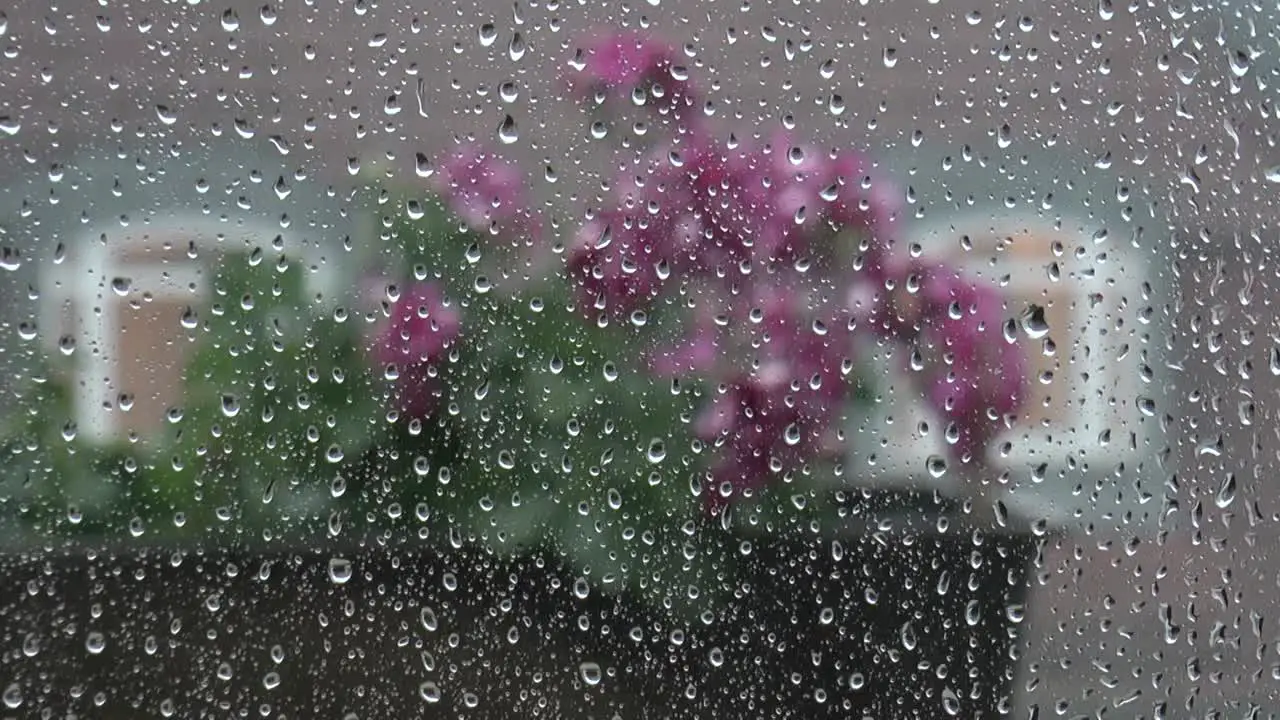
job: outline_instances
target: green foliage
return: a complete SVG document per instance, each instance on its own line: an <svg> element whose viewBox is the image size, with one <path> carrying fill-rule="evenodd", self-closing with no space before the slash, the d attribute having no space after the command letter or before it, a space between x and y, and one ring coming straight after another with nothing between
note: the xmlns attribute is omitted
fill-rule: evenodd
<svg viewBox="0 0 1280 720"><path fill-rule="evenodd" d="M572 562L590 585L635 594L677 614L703 612L734 587L734 563L742 554L735 526L794 523L822 506L820 495L803 487L803 477L714 522L704 514L703 480L712 452L693 439L690 428L706 390L695 383L657 379L643 368L642 354L658 340L671 340L680 330L674 307L656 308L645 328L623 323L601 329L562 276L520 292L505 292L482 279L514 276L517 248L463 229L435 200L395 200L383 195L379 237L349 266L348 286L359 287L369 266L387 268L386 282L404 289L415 282L438 282L463 317L462 336L446 357L436 359L438 403L431 417L415 420L396 416L391 401L402 389L367 354L377 325L363 308L321 308L305 289L304 268L276 249L254 248L221 256L211 271L211 301L197 313L182 401L158 437L104 448L63 435L71 414L66 382L31 383L2 439L6 482L23 488L6 496L46 536L74 532L119 533L122 527L200 542L239 542L237 534L358 539L400 527L405 538L430 537L506 555L552 551Z"/></svg>

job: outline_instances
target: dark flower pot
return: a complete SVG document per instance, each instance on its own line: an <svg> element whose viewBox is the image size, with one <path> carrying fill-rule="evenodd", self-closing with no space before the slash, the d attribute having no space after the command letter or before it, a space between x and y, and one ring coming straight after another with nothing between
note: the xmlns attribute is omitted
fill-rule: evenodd
<svg viewBox="0 0 1280 720"><path fill-rule="evenodd" d="M478 553L379 548L348 554L350 578L341 564L331 572L332 553L137 551L10 558L4 582L21 590L0 600L11 649L4 662L9 701L20 697L23 709L49 709L54 717L222 716L267 717L574 717L578 718L763 717L943 718L993 718L1008 700L1015 666L1013 640L1036 546L1028 537L949 535L866 534L833 553L831 540L810 538L757 542L743 592L708 625L673 623L623 599L592 591L583 598L571 572L541 558L503 562Z"/></svg>

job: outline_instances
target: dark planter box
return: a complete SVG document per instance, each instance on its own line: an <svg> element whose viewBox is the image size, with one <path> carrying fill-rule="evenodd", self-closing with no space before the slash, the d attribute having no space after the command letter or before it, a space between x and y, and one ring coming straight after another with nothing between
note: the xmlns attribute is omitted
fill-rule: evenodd
<svg viewBox="0 0 1280 720"><path fill-rule="evenodd" d="M75 553L7 559L4 582L14 590L3 599L6 699L23 717L268 717L272 718L505 717L640 718L691 717L861 717L890 718L995 717L1011 691L1016 622L1036 546L1027 538L989 535L978 545L968 533L937 536L864 535L833 554L830 539L757 542L748 591L706 625L675 626L623 600L596 592L578 598L571 573L549 561L500 562L479 554L380 549L351 554L352 576L342 585L332 581L329 554L142 551L112 554Z"/></svg>

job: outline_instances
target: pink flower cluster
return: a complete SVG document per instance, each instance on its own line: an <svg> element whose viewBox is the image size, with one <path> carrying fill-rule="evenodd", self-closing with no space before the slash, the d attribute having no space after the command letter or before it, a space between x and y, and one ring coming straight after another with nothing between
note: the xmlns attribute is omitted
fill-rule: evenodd
<svg viewBox="0 0 1280 720"><path fill-rule="evenodd" d="M908 370L919 378L925 400L947 424L946 434L954 455L962 459L976 457L1003 426L1005 418L1017 412L1024 400L1027 359L1024 348L1013 342L1006 330L1010 315L1003 296L992 283L976 280L955 267L913 259L903 260L882 252L868 267L863 277L849 287L850 304L859 306L859 317L866 330L883 339L905 341L914 349L907 359Z"/></svg>
<svg viewBox="0 0 1280 720"><path fill-rule="evenodd" d="M601 31L594 34L569 64L573 72L567 76L568 89L579 100L603 104L611 101L648 106L660 114L680 118L698 96L684 69L680 64L675 49L642 33L627 31Z"/></svg>
<svg viewBox="0 0 1280 720"><path fill-rule="evenodd" d="M441 163L434 177L434 189L448 200L450 207L460 219L473 229L484 230L492 226L520 220L527 204L524 190L523 175L517 166L500 158L491 151L476 145L467 145L458 149Z"/></svg>
<svg viewBox="0 0 1280 720"><path fill-rule="evenodd" d="M437 397L441 390L437 381L438 370L447 350L454 345L462 333L462 316L456 306L446 302L441 288L435 282L414 283L389 304L389 318L373 336L372 357L389 369L396 384L396 405L407 417L421 419L429 416L435 409ZM385 285L380 293L386 296Z"/></svg>
<svg viewBox="0 0 1280 720"><path fill-rule="evenodd" d="M1004 305L998 291L951 268L899 261L889 250L899 209L895 189L872 175L871 163L860 154L827 152L780 131L764 142L721 141L692 116L684 132L617 179L617 205L590 218L570 247L568 266L585 308L603 324L644 310L662 296L679 292L695 300L690 335L671 347L657 348L649 362L654 373L707 375L714 379L715 395L696 422L698 435L721 450L711 474L710 506L717 509L733 493L803 469L806 463L840 450L833 441L852 363L852 334L862 332L910 344L924 396L946 422L953 453L964 461L978 453L1021 402L1024 359L1020 348L1003 339ZM597 42L583 71L588 86L626 96L675 65L670 49L627 34ZM690 84L679 85L680 98L690 105L698 102Z"/></svg>
<svg viewBox="0 0 1280 720"><path fill-rule="evenodd" d="M618 205L597 215L584 225L570 249L569 267L590 296L587 307L606 309L617 317L644 307L667 281L698 277L742 275L744 268L788 267L815 255L833 232L854 229L873 237L886 236L896 213L888 191L869 179L867 161L859 155L830 153L794 142L789 135L780 133L770 141L748 148L736 142L721 143L699 129L675 144L656 150L646 162L617 178Z"/></svg>
<svg viewBox="0 0 1280 720"><path fill-rule="evenodd" d="M722 139L691 116L678 134L619 174L611 207L590 213L566 251L566 269L584 313L599 325L624 325L659 303L690 308L686 336L668 346L654 347L647 361L657 375L693 375L709 379L715 390L695 422L696 433L717 453L706 496L712 512L745 490L806 470L813 461L839 453L839 422L858 333L910 346L908 369L918 378L923 396L946 422L946 435L957 458L967 460L980 452L1021 403L1025 360L1019 348L1004 337L1006 310L998 289L947 266L898 257L890 250L899 209L896 190L873 175L870 161L858 153L826 151L781 131L766 140ZM572 86L582 98L657 92L675 107L690 107L698 100L670 48L629 32L598 37L577 61ZM526 217L520 172L482 149L465 148L442 165L437 186L463 221L480 229ZM429 387L426 375L461 331L457 309L444 305L433 286L418 286L398 302L380 342L379 360L399 365L406 381ZM430 404L411 404L413 413L427 413Z"/></svg>

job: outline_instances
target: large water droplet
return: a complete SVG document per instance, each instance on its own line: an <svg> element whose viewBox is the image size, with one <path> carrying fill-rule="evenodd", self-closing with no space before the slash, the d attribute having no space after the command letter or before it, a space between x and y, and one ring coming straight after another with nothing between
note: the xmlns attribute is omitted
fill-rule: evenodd
<svg viewBox="0 0 1280 720"><path fill-rule="evenodd" d="M517 142L519 137L516 122L510 114L506 115L497 132L499 138L502 143L509 145Z"/></svg>
<svg viewBox="0 0 1280 720"><path fill-rule="evenodd" d="M514 32L508 48L508 54L512 62L519 62L525 54L526 50L526 45L520 32Z"/></svg>
<svg viewBox="0 0 1280 720"><path fill-rule="evenodd" d="M353 565L350 560L343 558L333 558L329 560L328 571L330 581L339 585L344 584L350 580L353 574Z"/></svg>
<svg viewBox="0 0 1280 720"><path fill-rule="evenodd" d="M425 702L434 704L440 701L442 694L440 689L436 683L432 681L426 681L421 684L419 689L420 695Z"/></svg>
<svg viewBox="0 0 1280 720"><path fill-rule="evenodd" d="M221 408L223 415L229 418L237 416L240 410L240 406L237 396L230 394L223 394L221 397Z"/></svg>
<svg viewBox="0 0 1280 720"><path fill-rule="evenodd" d="M429 608L423 608L420 612L420 621L424 629L428 632L436 632L440 626L436 615L433 609Z"/></svg>
<svg viewBox="0 0 1280 720"><path fill-rule="evenodd" d="M646 453L647 460L653 464L660 464L665 458L667 453L664 440L654 438L650 443Z"/></svg>
<svg viewBox="0 0 1280 720"><path fill-rule="evenodd" d="M593 686L597 685L601 682L603 673L599 664L592 662L585 662L579 665L580 676L585 684L589 686Z"/></svg>
<svg viewBox="0 0 1280 720"><path fill-rule="evenodd" d="M1228 473L1223 479L1215 495L1214 501L1216 506L1224 509L1230 506L1235 500L1237 493L1237 485L1236 478L1234 473Z"/></svg>
<svg viewBox="0 0 1280 720"><path fill-rule="evenodd" d="M1033 339L1039 339L1043 338L1048 334L1050 329L1045 314L1044 308L1038 305L1032 304L1024 312L1021 319L1024 332Z"/></svg>
<svg viewBox="0 0 1280 720"><path fill-rule="evenodd" d="M903 646L907 651L912 651L918 646L918 639L912 623L909 621L900 628L900 638Z"/></svg>
<svg viewBox="0 0 1280 720"><path fill-rule="evenodd" d="M784 440L787 445L792 446L797 445L801 439L801 433L799 425L796 423L790 423L784 431Z"/></svg>
<svg viewBox="0 0 1280 720"><path fill-rule="evenodd" d="M6 708L11 709L15 709L21 706L23 702L23 697L20 686L16 683L12 683L6 688L3 694L3 703Z"/></svg>

